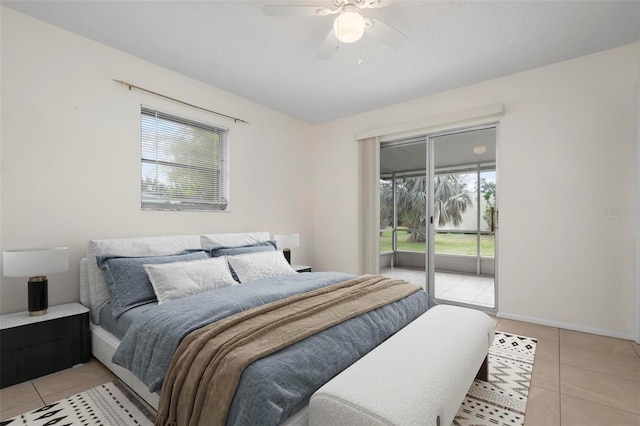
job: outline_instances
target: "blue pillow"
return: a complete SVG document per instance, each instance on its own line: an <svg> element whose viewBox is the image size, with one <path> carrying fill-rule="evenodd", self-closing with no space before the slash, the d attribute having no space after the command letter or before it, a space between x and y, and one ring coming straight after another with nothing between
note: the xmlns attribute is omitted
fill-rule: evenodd
<svg viewBox="0 0 640 426"><path fill-rule="evenodd" d="M221 247L210 249L209 253L211 257L227 256L231 256L261 252L270 251L276 251L276 241L263 241L265 242L254 243L242 246L228 247ZM231 265L229 263L229 267L232 277L238 282L240 282L239 278Z"/></svg>
<svg viewBox="0 0 640 426"><path fill-rule="evenodd" d="M205 259L209 258L207 252L201 250L178 253L174 255L158 256L134 257L106 256L97 256L97 265L106 272L106 283L111 295L112 311L114 318L118 318L125 312L137 306L152 302L157 300L151 283L143 265L148 264L158 264Z"/></svg>

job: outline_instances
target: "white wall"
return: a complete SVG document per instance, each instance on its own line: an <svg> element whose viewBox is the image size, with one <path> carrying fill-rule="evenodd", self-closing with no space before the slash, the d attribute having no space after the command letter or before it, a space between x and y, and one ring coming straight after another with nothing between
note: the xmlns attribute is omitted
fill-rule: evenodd
<svg viewBox="0 0 640 426"><path fill-rule="evenodd" d="M353 135L362 131L503 102L507 113L500 119L499 178L501 224L499 278L499 309L502 314L622 336L632 335L634 316L634 219L606 217L605 210L636 207L634 130L635 126L634 89L638 76L638 48L632 45L525 72L313 127L228 93L1 7L2 23L0 249L58 245L70 246L70 272L50 277L50 305L78 300L78 263L89 239L256 230L300 233L302 246L293 253L295 262L313 265L314 269L358 272L358 151ZM139 207L139 105L143 103L231 128L231 213L142 212ZM208 108L247 119L250 125L236 124L113 84L111 78L122 79ZM26 280L2 278L0 285L0 313L26 309ZM518 198L529 193L528 201Z"/></svg>
<svg viewBox="0 0 640 426"><path fill-rule="evenodd" d="M509 76L316 126L314 137L314 222L314 269L358 272L358 152L354 134L376 128L453 113L496 103L505 104L505 115L499 118L498 184L500 219L499 254L499 313L505 316L599 333L631 338L634 328L634 248L635 220L629 217L617 218L607 214L608 209L635 209L635 122L634 89L638 76L638 49L635 44Z"/></svg>
<svg viewBox="0 0 640 426"><path fill-rule="evenodd" d="M312 263L312 209L309 131L311 127L305 123L129 55L1 7L2 49L1 209L1 249L65 245L70 247L70 268L68 273L49 276L49 305L79 300L79 263L89 239L265 230L275 233L301 233L301 247L293 251L293 262L305 264ZM139 190L140 170L139 116L141 103L230 128L232 212L228 213L168 212L141 211ZM27 309L26 279L3 278L0 287L0 313ZM251 124L239 124L120 86L110 79L121 79L203 107L243 118Z"/></svg>

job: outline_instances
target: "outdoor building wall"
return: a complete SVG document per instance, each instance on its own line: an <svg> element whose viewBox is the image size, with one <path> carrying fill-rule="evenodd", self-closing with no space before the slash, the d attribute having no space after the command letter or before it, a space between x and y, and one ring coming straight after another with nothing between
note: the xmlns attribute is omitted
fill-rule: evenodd
<svg viewBox="0 0 640 426"><path fill-rule="evenodd" d="M312 210L309 130L311 126L305 123L137 58L5 8L0 8L2 45L2 108L1 229L0 245L3 250L47 246L68 246L70 250L69 272L49 276L49 305L79 300L79 262L90 239L121 238L144 236L259 231L278 233L299 233L301 246L292 251L292 261L301 264L312 264ZM231 213L142 211L140 207L140 104L229 128L230 151ZM27 278L3 278L0 287L0 313L27 309ZM120 79L210 109L245 119L251 124L241 124L136 91L129 91L111 80Z"/></svg>
<svg viewBox="0 0 640 426"><path fill-rule="evenodd" d="M314 130L314 247L314 268L320 270L340 270L359 273L358 148L353 135L370 130L408 123L499 103L504 105L505 113L499 118L498 165L499 210L498 315L615 336L631 338L634 332L634 284L635 216L622 213L636 210L635 130L636 126L635 87L638 77L638 46L633 44L497 79L319 125ZM480 124L488 120L471 120L460 125Z"/></svg>

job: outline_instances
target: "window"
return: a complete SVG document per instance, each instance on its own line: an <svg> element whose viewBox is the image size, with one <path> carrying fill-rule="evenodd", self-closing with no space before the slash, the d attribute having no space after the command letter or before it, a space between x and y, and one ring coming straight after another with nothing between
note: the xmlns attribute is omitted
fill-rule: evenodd
<svg viewBox="0 0 640 426"><path fill-rule="evenodd" d="M228 129L216 127L160 112L143 106L141 110L141 205L143 209L154 210L163 210L224 211L229 209L228 148Z"/></svg>

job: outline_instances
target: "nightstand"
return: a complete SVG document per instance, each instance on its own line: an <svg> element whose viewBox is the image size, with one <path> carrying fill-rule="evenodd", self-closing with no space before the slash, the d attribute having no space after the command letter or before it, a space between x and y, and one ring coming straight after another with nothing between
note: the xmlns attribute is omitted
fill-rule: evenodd
<svg viewBox="0 0 640 426"><path fill-rule="evenodd" d="M90 353L89 310L79 303L71 303L62 305L50 306L47 313L41 316L29 316L27 311L15 313L0 315L0 389L89 361Z"/></svg>
<svg viewBox="0 0 640 426"><path fill-rule="evenodd" d="M291 266L295 271L299 273L306 272L312 272L312 270L311 266L301 265L291 265Z"/></svg>

